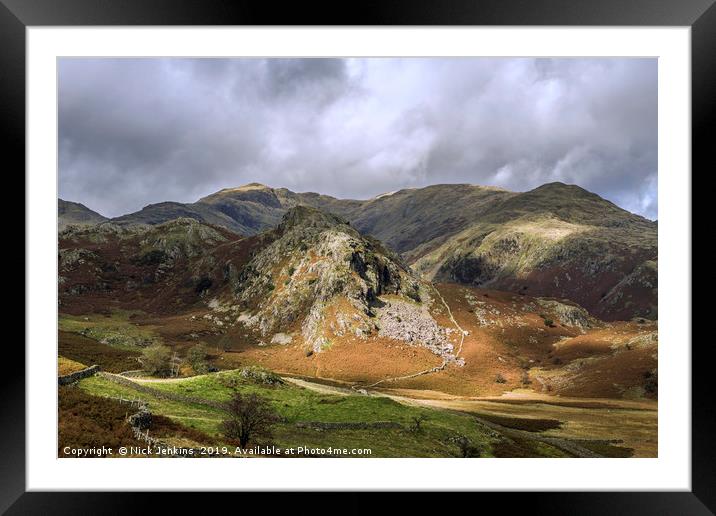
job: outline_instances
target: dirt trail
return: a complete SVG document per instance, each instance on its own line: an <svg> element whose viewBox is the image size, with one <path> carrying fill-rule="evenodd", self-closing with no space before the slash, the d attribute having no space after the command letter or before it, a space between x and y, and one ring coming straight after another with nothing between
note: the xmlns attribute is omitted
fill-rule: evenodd
<svg viewBox="0 0 716 516"><path fill-rule="evenodd" d="M452 322L458 329L460 333L460 341L459 345L458 350L455 354L456 359L462 351L464 340L466 333L460 325L456 321L448 304L443 297L437 288L438 287L434 287L435 291L440 298L443 304L446 308L450 319Z"/></svg>
<svg viewBox="0 0 716 516"><path fill-rule="evenodd" d="M222 419L220 418L211 418L195 416L187 416L175 415L175 414L170 416L171 418L176 419L190 420L211 421L222 421Z"/></svg>
<svg viewBox="0 0 716 516"><path fill-rule="evenodd" d="M286 376L282 376L282 379L287 382L322 394L330 394L346 396L355 395L355 392L350 389L352 388L345 388L317 383L298 378Z"/></svg>

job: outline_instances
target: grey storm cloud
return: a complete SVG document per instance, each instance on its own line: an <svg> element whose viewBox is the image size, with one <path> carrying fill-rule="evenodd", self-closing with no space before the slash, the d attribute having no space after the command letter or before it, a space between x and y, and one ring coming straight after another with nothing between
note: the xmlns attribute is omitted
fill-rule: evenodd
<svg viewBox="0 0 716 516"><path fill-rule="evenodd" d="M168 200L190 202L219 189L254 182L301 191L314 191L344 198L369 198L384 192L439 183L467 183L499 186L521 192L555 180L577 184L651 220L657 218L657 61L653 59L410 58L318 59L189 59L179 58L103 59L67 58L59 62L59 197L81 202L109 217L135 211L148 204Z"/></svg>

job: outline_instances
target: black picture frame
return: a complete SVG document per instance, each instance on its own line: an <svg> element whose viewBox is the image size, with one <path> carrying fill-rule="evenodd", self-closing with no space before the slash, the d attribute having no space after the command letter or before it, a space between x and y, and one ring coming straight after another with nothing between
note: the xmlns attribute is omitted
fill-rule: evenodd
<svg viewBox="0 0 716 516"><path fill-rule="evenodd" d="M0 0L0 111L5 170L25 170L25 29L29 26L138 25L449 25L690 26L692 42L692 168L714 166L712 132L716 101L716 0L549 0L425 0L375 1L350 6L339 2L286 2L279 5L270 2L209 0ZM526 504L536 514L713 514L716 509L716 447L713 443L716 427L710 387L711 367L707 358L708 346L692 347L692 490L688 492L625 492L480 494L481 503L499 503L501 512ZM0 509L10 514L96 514L133 513L147 501L137 499L162 496L162 507L167 513L175 507L188 508L186 494L160 494L25 492L25 369L18 366L1 374L3 401L0 449ZM345 512L368 512L375 504L374 495L353 496L353 501L344 504ZM429 502L417 494L412 499L428 510L432 502L445 511L444 501ZM25 364L24 351L15 348L16 357L6 356L16 364ZM217 494L211 505L218 509L231 494ZM259 502L242 493L247 505ZM14 256L15 267L19 269L20 256Z"/></svg>

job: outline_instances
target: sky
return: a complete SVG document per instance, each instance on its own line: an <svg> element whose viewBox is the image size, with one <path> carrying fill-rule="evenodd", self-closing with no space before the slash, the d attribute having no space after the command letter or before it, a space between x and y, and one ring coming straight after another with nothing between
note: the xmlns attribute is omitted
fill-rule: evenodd
<svg viewBox="0 0 716 516"><path fill-rule="evenodd" d="M343 198L366 199L386 192L441 183L469 183L525 191L555 180L578 185L646 218L657 219L657 59L407 58L296 59L66 58L59 61L59 197L82 203L106 216L118 216L160 201L192 202L215 191L254 182L301 192L312 191Z"/></svg>

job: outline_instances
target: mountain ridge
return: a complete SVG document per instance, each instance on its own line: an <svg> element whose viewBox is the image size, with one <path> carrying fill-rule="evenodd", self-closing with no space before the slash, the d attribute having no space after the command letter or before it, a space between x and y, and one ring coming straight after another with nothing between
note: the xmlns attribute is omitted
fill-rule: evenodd
<svg viewBox="0 0 716 516"><path fill-rule="evenodd" d="M100 223L109 220L108 218L91 209L80 203L64 200L58 197L58 232L64 229L69 225L90 225Z"/></svg>
<svg viewBox="0 0 716 516"><path fill-rule="evenodd" d="M223 189L189 204L167 202L150 205L137 212L112 219L112 223L120 225L145 224L155 225L179 218L190 218L206 224L225 228L246 238L277 228L288 211L299 206L306 206L339 216L363 235L378 239L427 280L458 283L574 300L603 319L657 318L656 302L658 266L657 223L630 212L576 185L552 182L526 192L511 192L500 188L463 184L440 184L400 190L365 200L339 199L313 192L296 193L284 188L274 188L258 183Z"/></svg>

